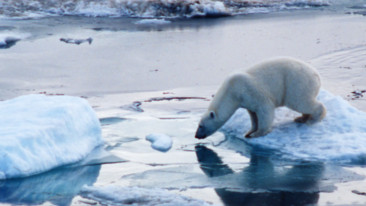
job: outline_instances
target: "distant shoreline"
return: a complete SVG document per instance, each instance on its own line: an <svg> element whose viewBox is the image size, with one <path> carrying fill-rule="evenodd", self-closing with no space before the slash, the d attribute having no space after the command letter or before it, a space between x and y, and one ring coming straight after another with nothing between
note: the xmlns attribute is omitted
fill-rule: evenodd
<svg viewBox="0 0 366 206"><path fill-rule="evenodd" d="M361 16L328 11L308 10L304 11L288 11L266 14L257 14L211 19L206 18L175 20L167 24L134 24L141 19L129 18L117 18L55 17L27 20L0 20L3 29L0 28L0 34L14 33L26 36L10 49L0 49L0 61L2 61L0 99L6 99L24 94L46 92L82 96L89 96L115 93L155 91L187 87L216 86L220 84L227 75L236 70L246 68L252 64L274 56L290 56L310 62L323 55L359 46L365 45L364 32L366 28L365 17ZM59 41L60 38L82 39L93 38L93 44L70 45ZM323 85L329 90L333 90L327 85L340 84L323 74ZM352 91L334 90L333 92L345 96ZM316 67L322 63L317 60Z"/></svg>

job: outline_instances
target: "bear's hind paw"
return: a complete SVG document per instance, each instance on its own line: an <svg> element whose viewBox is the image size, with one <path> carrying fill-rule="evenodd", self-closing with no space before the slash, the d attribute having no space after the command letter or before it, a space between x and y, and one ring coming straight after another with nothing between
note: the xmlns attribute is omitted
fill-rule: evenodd
<svg viewBox="0 0 366 206"><path fill-rule="evenodd" d="M311 117L311 115L307 114L303 114L303 115L294 119L295 122L298 123L305 123L309 121Z"/></svg>

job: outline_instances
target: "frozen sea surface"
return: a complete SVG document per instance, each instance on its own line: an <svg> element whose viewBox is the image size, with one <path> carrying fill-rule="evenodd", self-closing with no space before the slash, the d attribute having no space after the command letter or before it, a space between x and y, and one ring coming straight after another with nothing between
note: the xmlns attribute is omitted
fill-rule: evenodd
<svg viewBox="0 0 366 206"><path fill-rule="evenodd" d="M137 206L141 205L158 206L175 206L179 205L190 206L207 206L212 205L203 201L190 198L175 194L166 190L158 189L151 189L135 187L124 187L112 185L107 186L91 187L84 187L82 191L82 195L87 198L88 198L102 202L103 204L114 205L132 205Z"/></svg>
<svg viewBox="0 0 366 206"><path fill-rule="evenodd" d="M108 186L114 187L116 192L129 190L134 194L133 188L167 192L220 205L283 205L289 203L307 205L365 205L365 170L363 160L362 142L364 113L354 109L333 95L325 93L320 96L329 106L327 119L313 127L297 124L292 121L297 114L284 108L279 109L272 136L249 140L243 139L243 133L250 129L246 111L239 111L237 121L233 122L233 127L200 141L193 136L201 115L206 109L212 96L223 78L234 69L241 68L275 55L292 55L310 63L320 70L324 88L348 100L354 106L365 111L365 97L359 94L355 100L352 91L364 91L365 42L364 33L365 29L364 16L351 14L355 11L365 11L364 1L352 1L329 15L335 1L330 1L331 6L319 7L308 5L309 1L265 1L278 2L279 10L291 9L282 2L307 2L293 7L293 11L268 14L245 15L227 18L167 19L171 10L161 13L167 17L153 17L143 24L138 24L141 18L97 18L80 16L97 16L99 4L107 1L68 1L70 7L55 13L38 8L62 7L62 1L40 1L26 0L21 1L6 1L11 7L0 7L12 14L2 14L0 30L3 35L2 40L12 36L20 39L13 48L0 50L2 63L1 100L30 93L65 94L86 97L101 120L104 144L97 153L93 152L79 163L60 167L30 177L0 180L0 203L11 205L108 205L108 196L114 196ZM145 138L152 133L168 134L174 142L170 150L164 153L155 150ZM70 45L60 42L60 38L84 39L90 37L94 40L92 44ZM80 192L84 185L89 185L94 190L89 195L105 192L99 199L87 198ZM277 8L274 3L272 7L237 7L243 10L269 11ZM83 6L72 8L82 2L93 13L82 13ZM57 16L38 19L33 17L38 16ZM321 132L332 136L337 138L324 137ZM140 11L148 11L150 7L143 7ZM313 141L324 146L319 148ZM156 6L156 12L163 7ZM115 205L116 197L110 205ZM171 23L157 24L166 21ZM118 194L125 197L129 194Z"/></svg>
<svg viewBox="0 0 366 206"><path fill-rule="evenodd" d="M286 108L280 108L276 110L276 114L274 126L272 132L263 137L244 140L254 150L259 149L268 153L273 153L273 158L300 161L319 161L346 164L365 164L366 160L366 113L363 112L353 107L346 101L340 97L323 90L319 94L318 99L324 104L327 109L327 114L324 120L314 125L298 124L293 122L294 118L301 115ZM245 131L249 130L250 126L250 120L246 110L238 110L227 124L223 127L222 131L228 136L232 136L242 138Z"/></svg>
<svg viewBox="0 0 366 206"><path fill-rule="evenodd" d="M317 125L310 126L298 124L292 121L298 114L284 108L278 109L272 136L262 137L248 141L243 138L243 134L249 127L249 121L246 111L240 110L226 126L223 130L199 142L195 141L193 136L200 117L209 102L202 99L168 100L173 98L160 98L161 101L145 101L141 99L140 110L133 111L124 106L126 120L107 127L105 135L112 153L130 160L131 162L150 166L139 171L121 172L118 181L112 183L121 191L133 187L155 189L159 188L176 191L187 191L190 197L202 199L210 202L203 192L209 188L214 188L216 193L226 205L261 205L264 201L268 204L272 201L274 205L282 205L287 201L294 204L299 201L305 204L315 204L319 199L320 193L333 193L337 188L336 184L340 183L364 180L363 176L340 166L344 164L353 165L363 165L361 161L353 161L354 157L362 157L364 153L362 141L366 130L362 125L366 117L364 113L354 108L341 98L323 90L318 97L328 108L328 117L322 122ZM147 133L158 132L174 137L174 146L166 153L160 153L151 149L149 144L143 139ZM358 127L359 133L354 139L357 143L352 150L353 156L347 156L348 150L337 150L339 146L343 144L343 140L339 139L333 140L326 137L347 132ZM323 151L311 142L318 138L322 146L328 144L328 150ZM103 192L113 192L102 187L96 186L94 193ZM351 119L360 123L351 129L347 122ZM332 153L333 149L339 151L340 161L333 158ZM183 96L180 91L173 91L162 94L168 96L176 93ZM102 199L90 198L101 202L108 200L106 196L111 194L105 194ZM310 150L302 156L297 155L304 148ZM154 93L141 95L142 98L151 99L148 95L158 95ZM144 129L131 127L137 124L144 125ZM339 118L335 126L328 122ZM317 129L322 123L325 131ZM344 131L331 129L341 127ZM123 99L116 94L115 99ZM124 138L120 137L128 131ZM309 133L314 136L305 136ZM127 94L124 99L129 99ZM193 94L191 89L188 93Z"/></svg>
<svg viewBox="0 0 366 206"><path fill-rule="evenodd" d="M37 174L60 166L77 162L87 156L90 152L103 143L101 136L101 128L100 123L94 111L87 101L78 97L62 96L28 95L0 102L0 165L0 179L22 177Z"/></svg>

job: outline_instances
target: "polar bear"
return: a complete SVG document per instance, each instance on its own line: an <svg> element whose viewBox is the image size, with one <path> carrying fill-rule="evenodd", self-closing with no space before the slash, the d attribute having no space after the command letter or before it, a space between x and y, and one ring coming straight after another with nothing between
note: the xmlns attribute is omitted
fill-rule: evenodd
<svg viewBox="0 0 366 206"><path fill-rule="evenodd" d="M195 137L199 139L203 139L217 131L234 113L240 107L247 109L251 119L252 129L244 136L248 138L263 136L270 132L274 117L274 112L276 107L285 106L302 114L302 116L295 119L295 122L312 124L323 119L326 113L326 110L322 103L316 100L321 84L319 75L315 68L299 60L288 57L280 57L274 59L268 60L239 73L230 76L222 85L214 97L207 111L203 116L199 124Z"/></svg>

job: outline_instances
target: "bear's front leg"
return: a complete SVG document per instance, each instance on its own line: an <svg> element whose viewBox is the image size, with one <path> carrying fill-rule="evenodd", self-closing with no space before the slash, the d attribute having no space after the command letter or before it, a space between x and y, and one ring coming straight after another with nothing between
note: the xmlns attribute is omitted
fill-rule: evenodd
<svg viewBox="0 0 366 206"><path fill-rule="evenodd" d="M246 138L250 138L252 133L256 132L258 129L258 118L255 112L253 112L249 110L247 110L250 116L251 122L251 127L250 131L248 131L245 135Z"/></svg>
<svg viewBox="0 0 366 206"><path fill-rule="evenodd" d="M256 113L258 124L258 128L255 132L251 133L248 137L258 137L263 136L270 132L271 130L272 125L274 117L274 107L269 106L265 106L261 108L260 108Z"/></svg>

